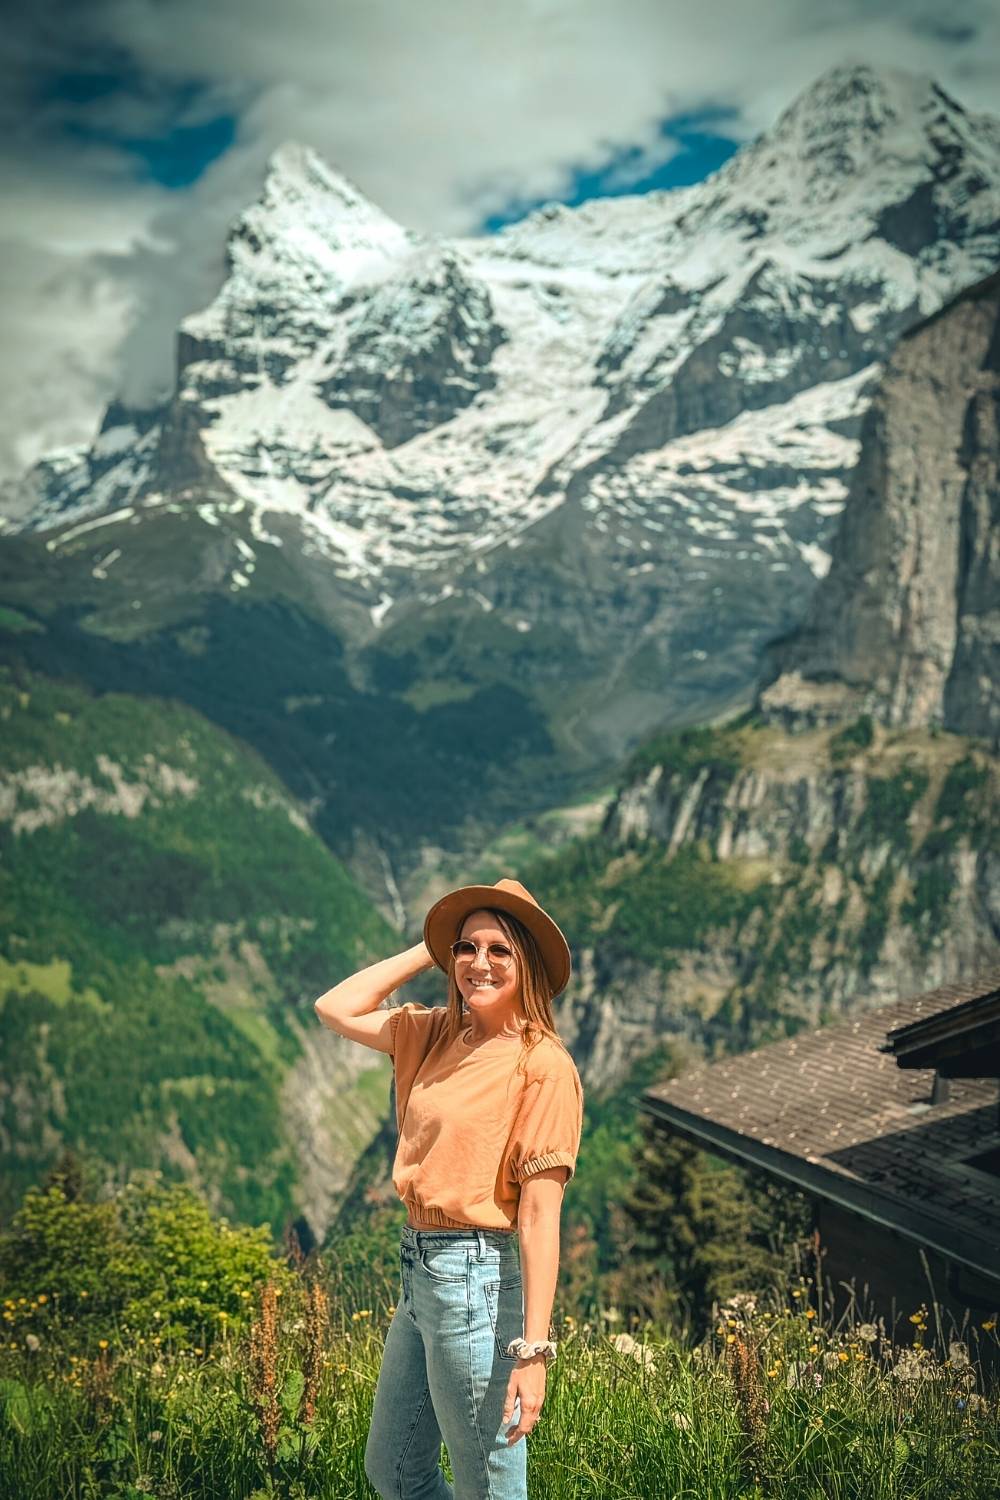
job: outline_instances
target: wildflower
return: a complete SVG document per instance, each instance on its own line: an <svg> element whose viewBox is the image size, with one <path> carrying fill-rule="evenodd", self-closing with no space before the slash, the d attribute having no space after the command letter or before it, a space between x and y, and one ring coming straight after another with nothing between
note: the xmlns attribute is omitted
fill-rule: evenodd
<svg viewBox="0 0 1000 1500"><path fill-rule="evenodd" d="M754 1315L757 1305L757 1299L755 1295L750 1293L736 1293L729 1297L720 1310L723 1316L748 1319Z"/></svg>
<svg viewBox="0 0 1000 1500"><path fill-rule="evenodd" d="M735 1343L736 1339L736 1335L731 1333L727 1335L727 1343L731 1344Z"/></svg>
<svg viewBox="0 0 1000 1500"><path fill-rule="evenodd" d="M895 1378L908 1381L917 1381L925 1379L940 1378L944 1372L927 1364L923 1358L929 1351L908 1349L901 1351L893 1368L892 1373Z"/></svg>
<svg viewBox="0 0 1000 1500"><path fill-rule="evenodd" d="M811 1308L807 1308L805 1311L805 1317L810 1320L816 1317L815 1310Z"/></svg>
<svg viewBox="0 0 1000 1500"><path fill-rule="evenodd" d="M275 1285L269 1282L261 1288L260 1318L252 1324L250 1335L251 1386L253 1401L269 1463L273 1465L276 1455L280 1414L277 1393L278 1327Z"/></svg>
<svg viewBox="0 0 1000 1500"><path fill-rule="evenodd" d="M856 1331L859 1339L867 1343L872 1343L876 1341L878 1337L878 1331L875 1325L871 1323L865 1323L860 1325Z"/></svg>
<svg viewBox="0 0 1000 1500"><path fill-rule="evenodd" d="M849 1354L844 1351L840 1351L838 1355L838 1360L841 1362L847 1362L849 1359Z"/></svg>
<svg viewBox="0 0 1000 1500"><path fill-rule="evenodd" d="M809 1346L808 1352L812 1354L818 1353L819 1348L819 1344L814 1343Z"/></svg>
<svg viewBox="0 0 1000 1500"><path fill-rule="evenodd" d="M618 1352L632 1356L637 1363L645 1365L647 1369L655 1366L655 1358L652 1351L644 1348L630 1335L626 1333L621 1333L614 1336L610 1341Z"/></svg>
<svg viewBox="0 0 1000 1500"><path fill-rule="evenodd" d="M962 1341L950 1341L949 1346L949 1362L954 1369L966 1369L970 1364L967 1347Z"/></svg>
<svg viewBox="0 0 1000 1500"><path fill-rule="evenodd" d="M98 1344L99 1348L104 1349L109 1348L109 1341L106 1339L99 1339Z"/></svg>
<svg viewBox="0 0 1000 1500"><path fill-rule="evenodd" d="M987 1331L993 1331L996 1326L996 1319L991 1319L982 1322L981 1327Z"/></svg>
<svg viewBox="0 0 1000 1500"><path fill-rule="evenodd" d="M162 1440L163 1434L161 1430L155 1430L149 1433L149 1441L156 1444Z"/></svg>
<svg viewBox="0 0 1000 1500"><path fill-rule="evenodd" d="M671 1414L671 1418L676 1428L683 1431L689 1431L692 1427L692 1422L690 1416L680 1411L675 1410Z"/></svg>
<svg viewBox="0 0 1000 1500"><path fill-rule="evenodd" d="M48 1295L43 1293L38 1295L36 1301L37 1299L38 1304L44 1305L48 1300Z"/></svg>
<svg viewBox="0 0 1000 1500"><path fill-rule="evenodd" d="M34 1333L28 1333L25 1338L25 1345L27 1350L31 1352L37 1352L41 1347L41 1341Z"/></svg>
<svg viewBox="0 0 1000 1500"><path fill-rule="evenodd" d="M86 1298L90 1295L87 1290L81 1290L80 1294L81 1298Z"/></svg>
<svg viewBox="0 0 1000 1500"><path fill-rule="evenodd" d="M327 1362L323 1354L324 1339L329 1320L329 1300L324 1289L315 1283L308 1289L306 1307L306 1348L303 1362L304 1381L298 1414L298 1422L308 1424L313 1421L317 1402L322 1365Z"/></svg>

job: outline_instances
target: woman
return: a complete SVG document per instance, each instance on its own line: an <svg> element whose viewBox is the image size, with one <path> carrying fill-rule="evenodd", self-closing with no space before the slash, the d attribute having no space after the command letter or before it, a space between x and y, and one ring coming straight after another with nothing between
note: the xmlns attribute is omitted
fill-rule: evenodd
<svg viewBox="0 0 1000 1500"><path fill-rule="evenodd" d="M556 1033L551 1003L569 981L572 960L562 931L521 884L504 878L493 886L471 885L450 892L432 906L425 920L422 943L351 976L315 1002L321 1021L340 1034L393 1056L399 1139L393 1167L393 1184L408 1209L400 1246L401 1295L388 1331L365 1454L365 1471L383 1500L522 1500L526 1495L526 1443L544 1402L547 1366L557 1350L548 1336L559 1262L559 1226L563 1189L575 1169L582 1127L583 1092L574 1062ZM446 1007L408 1003L386 1012L377 1008L397 986L435 964L449 976ZM447 1483L439 1463L442 1436L447 1446L456 1486Z"/></svg>

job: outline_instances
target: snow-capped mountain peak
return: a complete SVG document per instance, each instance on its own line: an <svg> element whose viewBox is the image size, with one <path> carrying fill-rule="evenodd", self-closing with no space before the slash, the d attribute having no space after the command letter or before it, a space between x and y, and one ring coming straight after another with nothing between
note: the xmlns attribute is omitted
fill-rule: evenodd
<svg viewBox="0 0 1000 1500"><path fill-rule="evenodd" d="M313 149L296 142L286 142L271 155L260 198L237 219L230 236L230 255L234 268L252 269L255 259L277 248L310 257L346 280L366 261L396 257L421 238L399 224L363 195L351 180L325 163Z"/></svg>
<svg viewBox="0 0 1000 1500"><path fill-rule="evenodd" d="M505 585L466 587L550 517L579 548L597 547L603 568L622 571L624 592L656 582L710 590L727 567L767 579L762 595L806 589L829 562L825 551L857 451L857 434L879 363L905 329L1000 260L1000 124L965 112L928 79L861 67L832 69L794 102L767 132L703 183L673 191L546 207L499 234L444 241L403 228L306 146L289 142L272 156L260 196L232 226L229 278L212 305L181 324L177 389L157 431L119 422L74 469L40 466L29 501L7 502L8 529L39 529L144 502L246 509L255 519L254 544L274 541L265 515L283 511L380 629L394 622L394 602L427 607L439 585L497 608Z"/></svg>

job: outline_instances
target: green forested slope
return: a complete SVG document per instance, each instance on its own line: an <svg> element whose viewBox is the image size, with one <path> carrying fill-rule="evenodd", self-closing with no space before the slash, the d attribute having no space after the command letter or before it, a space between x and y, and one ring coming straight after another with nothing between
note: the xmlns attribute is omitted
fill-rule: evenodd
<svg viewBox="0 0 1000 1500"><path fill-rule="evenodd" d="M4 669L0 675L0 717L4 744L0 783L0 1034L5 1060L0 1091L1 1214L9 1213L67 1143L102 1160L111 1176L137 1163L200 1186L217 1209L245 1222L280 1224L297 1209L295 1152L282 1127L279 1097L282 1079L300 1051L290 1018L299 1007L313 1026L312 1000L337 979L399 946L397 937L310 828L300 809L258 754L179 702L111 693L97 696L75 682Z"/></svg>

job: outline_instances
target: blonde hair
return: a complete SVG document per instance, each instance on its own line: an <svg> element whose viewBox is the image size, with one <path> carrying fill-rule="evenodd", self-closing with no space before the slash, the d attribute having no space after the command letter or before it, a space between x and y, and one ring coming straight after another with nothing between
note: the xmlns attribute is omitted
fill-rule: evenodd
<svg viewBox="0 0 1000 1500"><path fill-rule="evenodd" d="M552 989L539 947L530 929L513 914L478 905L464 914L456 929L455 938L460 937L465 921L472 911L485 910L505 933L515 954L520 976L520 1003L526 1018L517 1067L520 1071L526 1056L546 1035L569 1054L556 1029L552 1008ZM449 1044L456 1039L463 1024L463 999L456 979L454 961L451 957L448 970L447 1018L445 1024L445 1034Z"/></svg>

